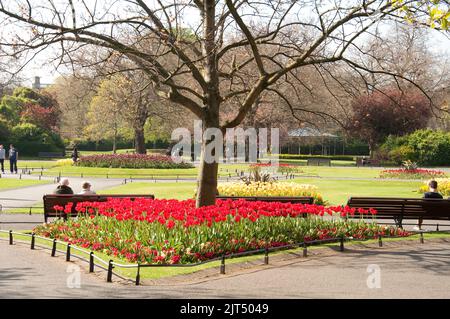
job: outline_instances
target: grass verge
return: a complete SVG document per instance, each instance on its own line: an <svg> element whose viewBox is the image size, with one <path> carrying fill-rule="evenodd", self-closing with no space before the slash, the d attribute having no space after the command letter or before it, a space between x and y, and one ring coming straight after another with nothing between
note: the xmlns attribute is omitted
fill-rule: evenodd
<svg viewBox="0 0 450 319"><path fill-rule="evenodd" d="M38 185L49 184L49 181L42 180L40 181L38 180L20 179L0 178L0 191L4 191L4 190L20 188L25 187Z"/></svg>

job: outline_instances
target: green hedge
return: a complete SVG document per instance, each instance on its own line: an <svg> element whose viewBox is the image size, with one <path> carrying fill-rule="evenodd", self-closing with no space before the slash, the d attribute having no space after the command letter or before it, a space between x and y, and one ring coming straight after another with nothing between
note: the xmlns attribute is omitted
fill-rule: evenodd
<svg viewBox="0 0 450 319"><path fill-rule="evenodd" d="M354 156L344 155L309 155L289 154L280 154L279 157L280 160L295 159L299 160L316 159L327 159L339 161L355 161Z"/></svg>
<svg viewBox="0 0 450 319"><path fill-rule="evenodd" d="M104 140L99 142L91 141L73 141L77 146L78 150L83 151L110 151L113 149L113 145L112 141ZM159 140L154 141L149 141L145 143L147 149L155 148L158 149L166 149L169 145L168 141ZM134 149L133 141L117 141L116 145L117 149Z"/></svg>
<svg viewBox="0 0 450 319"><path fill-rule="evenodd" d="M22 156L38 156L39 151L40 152L64 152L64 148L61 148L51 144L32 142L16 142L18 143L13 143L16 148L17 148L19 155L19 161L21 157ZM11 143L5 142L1 142L0 140L0 144L3 144L6 150L7 149L8 150Z"/></svg>
<svg viewBox="0 0 450 319"><path fill-rule="evenodd" d="M386 139L385 143L379 149L380 157L399 163L406 160L410 160L416 162L420 165L439 166L445 166L450 165L450 132L427 130L418 130L411 134L400 137L390 136Z"/></svg>
<svg viewBox="0 0 450 319"><path fill-rule="evenodd" d="M280 153L285 154L296 154L307 155L311 154L313 155L320 156L326 149L327 154L334 155L342 155L365 156L369 156L369 148L367 143L354 139L348 140L344 143L342 139L337 140L325 141L323 143L315 144L307 144L303 145L292 141L287 144L280 147Z"/></svg>

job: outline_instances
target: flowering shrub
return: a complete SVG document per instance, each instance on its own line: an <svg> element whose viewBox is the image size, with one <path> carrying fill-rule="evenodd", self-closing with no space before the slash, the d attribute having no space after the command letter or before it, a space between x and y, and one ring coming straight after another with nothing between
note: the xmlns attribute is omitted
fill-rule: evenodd
<svg viewBox="0 0 450 319"><path fill-rule="evenodd" d="M428 179L432 178L445 177L446 173L442 171L438 170L432 170L416 168L417 169L407 169L403 168L401 169L392 169L384 170L380 172L380 178L387 178L410 179Z"/></svg>
<svg viewBox="0 0 450 319"><path fill-rule="evenodd" d="M87 167L100 167L123 168L160 168L164 169L169 168L189 168L194 167L188 163L174 163L170 156L158 155L128 154L102 154L100 155L82 156L75 165Z"/></svg>
<svg viewBox="0 0 450 319"><path fill-rule="evenodd" d="M437 178L439 179L435 179L438 183L438 192L442 194L444 196L450 196L450 179ZM428 192L428 185L429 181L427 181L420 187L419 192L422 193Z"/></svg>
<svg viewBox="0 0 450 319"><path fill-rule="evenodd" d="M230 253L262 248L286 245L308 240L334 238L341 236L349 236L360 239L379 235L402 235L406 234L400 229L369 224L362 221L354 222L341 219L325 220L317 216L339 214L343 216L356 213L355 209L340 206L327 208L323 206L269 202L249 202L242 200L217 201L216 205L195 208L195 200L180 201L176 200L128 199L109 198L106 202L81 202L76 204L76 209L80 214L77 219L69 219L66 224L60 220L52 224L38 226L33 230L36 234L65 241L86 248L123 258L131 262L164 263L186 263L202 261ZM67 207L54 207L62 211L70 211L70 203ZM359 209L358 211L375 214L375 211ZM311 218L298 218L303 214L309 214Z"/></svg>
<svg viewBox="0 0 450 319"><path fill-rule="evenodd" d="M313 185L281 182L254 182L248 183L238 182L222 183L218 185L218 194L225 196L258 196L262 197L266 196L279 197L294 197L309 196L314 197L314 203L320 205L324 203L322 196L318 191L317 187Z"/></svg>
<svg viewBox="0 0 450 319"><path fill-rule="evenodd" d="M72 163L74 163L72 159L63 159L56 161L56 166L70 166L74 164Z"/></svg>

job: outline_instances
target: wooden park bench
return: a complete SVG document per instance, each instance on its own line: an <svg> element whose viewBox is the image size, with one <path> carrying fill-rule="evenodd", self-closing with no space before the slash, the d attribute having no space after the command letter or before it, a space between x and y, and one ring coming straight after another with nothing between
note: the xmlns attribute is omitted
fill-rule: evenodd
<svg viewBox="0 0 450 319"><path fill-rule="evenodd" d="M268 197L248 196L250 197L242 196L216 196L216 199L225 200L229 199L236 200L243 199L249 201L256 201L277 202L287 203L298 204L313 204L315 198L306 196L304 197Z"/></svg>
<svg viewBox="0 0 450 319"><path fill-rule="evenodd" d="M70 202L74 204L72 207L71 213L67 215L69 215L72 217L76 217L78 213L75 209L78 202L103 202L107 200L107 198L129 198L133 200L137 198L145 198L154 199L154 195L86 195L56 194L58 195L52 194L48 195L44 195L43 199L44 205L44 220L46 224L49 217L57 217L66 219L66 214L58 212L54 209L55 204L63 207Z"/></svg>
<svg viewBox="0 0 450 319"><path fill-rule="evenodd" d="M311 158L307 159L307 166L320 166L322 164L329 166L331 166L331 161L330 159L320 158Z"/></svg>
<svg viewBox="0 0 450 319"><path fill-rule="evenodd" d="M376 159L361 158L357 158L356 163L357 166L380 166L380 161Z"/></svg>
<svg viewBox="0 0 450 319"><path fill-rule="evenodd" d="M401 198L389 198L367 197L351 197L348 201L347 206L354 208L361 208L366 209L373 208L378 212L373 216L370 214L361 214L356 211L354 216L348 216L348 218L365 218L388 219L393 219L398 227L402 227L403 220L416 220L420 218L427 220L450 220L450 200L444 199Z"/></svg>
<svg viewBox="0 0 450 319"><path fill-rule="evenodd" d="M64 157L64 154L61 152L39 152L38 155L38 157L47 158L60 158Z"/></svg>

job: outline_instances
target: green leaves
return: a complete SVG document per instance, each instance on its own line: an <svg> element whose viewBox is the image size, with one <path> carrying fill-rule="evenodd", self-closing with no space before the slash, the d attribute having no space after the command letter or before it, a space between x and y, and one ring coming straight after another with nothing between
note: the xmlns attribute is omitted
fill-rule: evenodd
<svg viewBox="0 0 450 319"><path fill-rule="evenodd" d="M429 0L411 1L406 4L404 0L392 0L390 5L394 8L397 8L398 13L409 23L416 23L414 22L424 23L428 24L431 28L438 28L444 30L448 30L450 17L450 7L447 1L441 0ZM424 12L428 14L428 19L423 21L423 14Z"/></svg>

